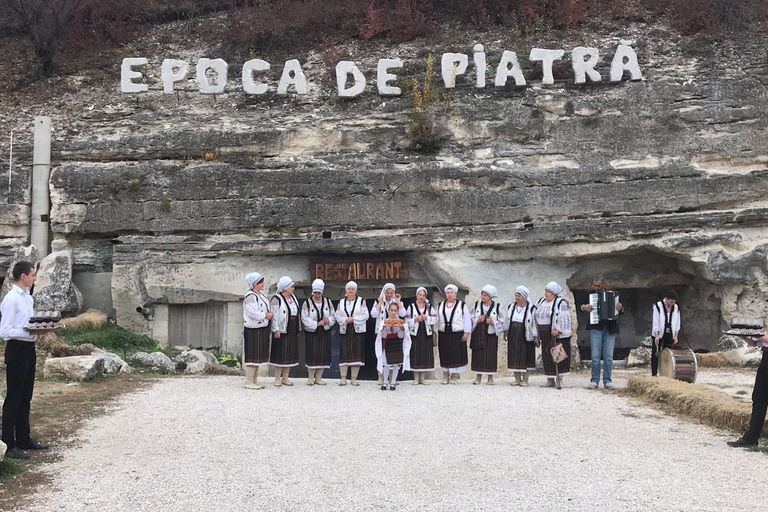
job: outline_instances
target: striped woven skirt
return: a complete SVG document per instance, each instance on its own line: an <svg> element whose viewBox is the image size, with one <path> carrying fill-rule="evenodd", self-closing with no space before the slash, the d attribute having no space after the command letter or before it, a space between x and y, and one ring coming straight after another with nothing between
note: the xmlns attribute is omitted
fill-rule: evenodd
<svg viewBox="0 0 768 512"><path fill-rule="evenodd" d="M321 326L314 332L305 332L306 350L306 365L308 369L313 369L330 368L331 362L331 331L325 329Z"/></svg>
<svg viewBox="0 0 768 512"><path fill-rule="evenodd" d="M298 316L291 316L288 322L287 333L281 334L280 338L272 337L272 347L270 361L270 365L281 367L288 367L297 366L299 361L298 336L299 331L298 324Z"/></svg>
<svg viewBox="0 0 768 512"><path fill-rule="evenodd" d="M542 357L545 374L549 377L554 377L559 372L560 376L566 375L570 373L571 352L570 341L570 337L559 339L553 337L548 325L540 325L540 336L542 351ZM563 361L557 365L557 370L551 354L550 349L558 343L562 343L568 357Z"/></svg>
<svg viewBox="0 0 768 512"><path fill-rule="evenodd" d="M440 367L448 369L465 367L468 363L467 344L462 341L463 334L462 330L457 332L440 332L438 335L438 350L440 358Z"/></svg>
<svg viewBox="0 0 768 512"><path fill-rule="evenodd" d="M388 337L385 340L384 348L387 365L403 364L404 357L403 350L403 339L396 336Z"/></svg>
<svg viewBox="0 0 768 512"><path fill-rule="evenodd" d="M523 323L519 322L513 322L508 333L508 369L517 372L523 372L536 369L536 355L534 343L526 341L525 336L525 327Z"/></svg>
<svg viewBox="0 0 768 512"><path fill-rule="evenodd" d="M346 333L341 335L340 340L340 357L339 362L340 366L363 366L365 363L365 349L364 347L365 333L356 333L350 324L347 329Z"/></svg>
<svg viewBox="0 0 768 512"><path fill-rule="evenodd" d="M479 374L495 374L498 370L498 336L495 334L487 334L485 326L481 324L476 328L472 334L473 339L471 347L472 349L472 355L471 370Z"/></svg>
<svg viewBox="0 0 768 512"><path fill-rule="evenodd" d="M244 364L247 366L260 366L268 364L270 359L270 327L266 326L259 328L254 328L244 327Z"/></svg>
<svg viewBox="0 0 768 512"><path fill-rule="evenodd" d="M434 347L433 336L427 334L426 327L422 321L419 326L416 336L411 337L412 342L410 356L411 367L413 371L433 371L435 366L434 355Z"/></svg>

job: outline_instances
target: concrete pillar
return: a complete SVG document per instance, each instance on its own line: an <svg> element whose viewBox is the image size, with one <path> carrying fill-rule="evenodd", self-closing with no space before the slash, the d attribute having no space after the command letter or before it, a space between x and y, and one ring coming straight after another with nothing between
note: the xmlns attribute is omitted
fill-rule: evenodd
<svg viewBox="0 0 768 512"><path fill-rule="evenodd" d="M30 232L31 244L37 248L39 260L43 258L49 254L49 229L50 199L49 186L51 155L51 117L39 116L34 119L34 143L32 185L31 225Z"/></svg>

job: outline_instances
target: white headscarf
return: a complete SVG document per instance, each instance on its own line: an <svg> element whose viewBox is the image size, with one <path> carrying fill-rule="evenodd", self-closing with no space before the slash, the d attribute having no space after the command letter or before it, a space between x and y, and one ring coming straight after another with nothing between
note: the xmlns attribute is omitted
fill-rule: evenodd
<svg viewBox="0 0 768 512"><path fill-rule="evenodd" d="M454 290L455 293L458 293L458 289L459 290L457 286L453 284L449 284L445 286L444 291L445 292L446 292L450 289Z"/></svg>
<svg viewBox="0 0 768 512"><path fill-rule="evenodd" d="M550 282L546 285L545 290L547 290L557 296L558 295L562 292L562 287L555 282L553 281L551 282Z"/></svg>
<svg viewBox="0 0 768 512"><path fill-rule="evenodd" d="M277 286L277 293L281 293L283 292L291 286L294 285L294 281L289 277L288 276L284 276L279 279Z"/></svg>
<svg viewBox="0 0 768 512"><path fill-rule="evenodd" d="M529 296L529 290L527 287L520 285L522 286L518 286L515 290L515 292L520 294L521 295L527 300Z"/></svg>
<svg viewBox="0 0 768 512"><path fill-rule="evenodd" d="M396 286L392 283L386 283L383 287L380 294L380 297L384 298L385 297L385 293L387 289L392 289L394 293L395 290L396 292Z"/></svg>
<svg viewBox="0 0 768 512"><path fill-rule="evenodd" d="M486 285L482 288L482 292L484 292L489 295L490 298L493 299L497 298L497 288L489 284L487 285Z"/></svg>
<svg viewBox="0 0 768 512"><path fill-rule="evenodd" d="M416 291L416 295L417 297L420 291L424 291L424 292L428 299L428 293L427 289L423 287L419 287Z"/></svg>
<svg viewBox="0 0 768 512"><path fill-rule="evenodd" d="M257 272L253 272L248 274L245 278L246 282L248 286L249 290L251 290L255 284L261 283L264 279L262 275Z"/></svg>
<svg viewBox="0 0 768 512"><path fill-rule="evenodd" d="M347 288L354 287L356 291L358 288L358 286L356 282L354 281L349 281L345 286L345 291Z"/></svg>
<svg viewBox="0 0 768 512"><path fill-rule="evenodd" d="M318 278L319 279L315 279L312 283L312 292L314 293L316 292L323 293L325 285L325 284L323 280Z"/></svg>

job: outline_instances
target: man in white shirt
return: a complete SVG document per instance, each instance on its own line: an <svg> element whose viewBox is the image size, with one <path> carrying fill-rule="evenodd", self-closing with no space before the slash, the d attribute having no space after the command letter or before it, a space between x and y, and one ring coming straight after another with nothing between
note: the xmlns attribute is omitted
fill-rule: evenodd
<svg viewBox="0 0 768 512"><path fill-rule="evenodd" d="M48 449L47 445L41 444L30 437L30 405L33 394L36 363L35 343L37 336L25 329L34 313L34 303L29 291L36 279L36 270L31 263L22 261L13 266L12 274L15 283L0 305L0 337L6 341L5 359L6 367L7 395L3 405L2 418L2 440L7 446L7 457L18 459L29 459L28 449L41 450Z"/></svg>
<svg viewBox="0 0 768 512"><path fill-rule="evenodd" d="M679 332L681 328L680 308L677 302L678 296L675 291L671 290L665 294L665 298L661 301L654 303L653 310L653 315L652 336L653 340L652 347L652 358L651 363L653 376L657 376L659 363L659 352L665 348L677 345L679 341Z"/></svg>
<svg viewBox="0 0 768 512"><path fill-rule="evenodd" d="M759 337L747 339L748 343L756 346L762 348L762 358L757 372L752 396L753 404L749 427L742 437L737 440L726 443L733 447L745 447L756 446L763 430L768 409L768 335L764 335Z"/></svg>

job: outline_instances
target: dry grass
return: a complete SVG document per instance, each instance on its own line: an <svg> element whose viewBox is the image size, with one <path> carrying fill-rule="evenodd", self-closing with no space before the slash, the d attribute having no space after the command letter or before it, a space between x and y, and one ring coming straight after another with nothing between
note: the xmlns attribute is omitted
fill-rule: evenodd
<svg viewBox="0 0 768 512"><path fill-rule="evenodd" d="M722 427L741 433L748 429L751 413L752 405L736 400L724 392L713 389L707 386L692 384L663 377L630 376L627 390L645 401L658 405L667 412L689 416L711 426ZM768 434L768 427L764 426L763 435Z"/></svg>
<svg viewBox="0 0 768 512"><path fill-rule="evenodd" d="M37 342L37 348L39 353L43 354L47 357L63 357L81 355L90 355L96 347L91 344L85 344L77 346L68 345L63 341L53 332L49 332L39 336Z"/></svg>
<svg viewBox="0 0 768 512"><path fill-rule="evenodd" d="M94 309L89 309L88 311L72 318L65 318L60 321L60 325L67 328L69 330L78 330L91 328L94 329L99 329L109 321L107 315Z"/></svg>
<svg viewBox="0 0 768 512"><path fill-rule="evenodd" d="M710 353L695 354L699 367L706 368L720 368L732 366L738 366L736 365L732 365L727 359L724 352L714 352Z"/></svg>

